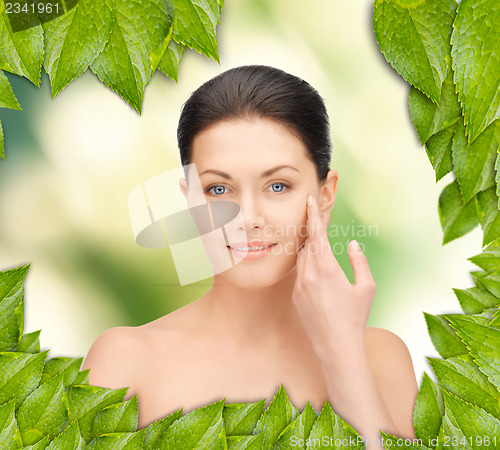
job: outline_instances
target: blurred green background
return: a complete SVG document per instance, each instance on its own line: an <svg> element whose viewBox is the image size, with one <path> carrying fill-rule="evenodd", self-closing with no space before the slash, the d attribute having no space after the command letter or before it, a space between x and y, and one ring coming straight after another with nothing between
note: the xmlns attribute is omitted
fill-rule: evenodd
<svg viewBox="0 0 500 450"><path fill-rule="evenodd" d="M368 325L386 328L398 334L409 346L419 383L424 369L430 372L424 356L437 356L428 336L422 311L433 313L461 312L451 288L465 288L473 285L468 273L474 266L465 259L481 251L481 234L479 228L460 240L441 247L442 235L436 204L442 188L451 181L451 174L436 184L434 173L409 118L407 102L409 87L386 63L376 43L371 26L373 0L226 0L218 32L221 66L192 51L187 51L180 66L178 85L158 72L146 89L142 117L88 71L52 101L48 77L44 73L41 89L9 73L9 77L24 112L0 110L6 137L6 161L0 161L0 268L5 269L31 262L26 285L26 332L42 328L41 341L43 349L51 349L51 356L84 356L98 334L113 326L137 326L168 313L200 297L210 287L210 280L180 287L168 249L144 249L135 244L129 220L128 195L133 188L149 178L180 165L176 143L176 128L181 105L198 85L222 71L244 64L265 64L278 67L309 81L325 99L332 122L333 166L340 174L337 198L331 223L340 235L332 238L332 246L350 281L353 275L347 256L347 243L354 238L363 243L378 288ZM369 237L358 235L364 227L371 227Z"/></svg>

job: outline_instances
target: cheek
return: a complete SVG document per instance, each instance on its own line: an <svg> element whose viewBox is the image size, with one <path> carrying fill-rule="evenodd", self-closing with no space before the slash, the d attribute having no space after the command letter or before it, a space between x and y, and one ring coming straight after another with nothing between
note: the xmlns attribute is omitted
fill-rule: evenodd
<svg viewBox="0 0 500 450"><path fill-rule="evenodd" d="M300 246L307 236L307 220L305 208L295 205L275 215L274 227L277 238L287 242L294 241L298 242Z"/></svg>

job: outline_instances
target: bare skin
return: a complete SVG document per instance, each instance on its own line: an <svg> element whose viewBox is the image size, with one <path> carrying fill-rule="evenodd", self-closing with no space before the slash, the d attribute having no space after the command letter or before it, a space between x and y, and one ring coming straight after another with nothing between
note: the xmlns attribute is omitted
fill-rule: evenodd
<svg viewBox="0 0 500 450"><path fill-rule="evenodd" d="M242 342L238 344L223 337L216 327L211 333L208 327L201 333L204 323L202 309L197 307L196 302L141 327L119 327L108 330L99 337L85 361L84 369L91 368L90 384L116 389L129 386L125 399L138 395L139 417L139 429L181 408L185 413L223 398L229 403L257 401L266 398L267 407L282 382L292 404L302 410L308 400L316 411L321 411L328 396L326 385L320 363L307 339L298 337L289 343L275 343L274 348L268 343L257 345ZM394 334L380 328L366 327L365 340L367 357L378 387L385 401L394 412L400 436L410 438L414 437L412 425L407 413L408 408L412 408L417 391L408 389L404 380L415 376L406 368L412 361L404 345ZM385 352L388 343L395 349L392 353Z"/></svg>
<svg viewBox="0 0 500 450"><path fill-rule="evenodd" d="M280 251L258 260L242 261L229 270L214 276L214 286L202 298L166 316L137 328L119 327L105 331L94 343L85 360L84 368L90 368L90 384L112 388L129 387L126 398L138 395L140 428L182 407L184 413L225 397L226 402L249 402L267 398L268 405L282 382L293 404L301 410L309 400L315 410L320 411L326 401L362 435L368 439L367 449L382 448L369 442L379 437L379 429L404 438L415 438L412 423L413 406L418 389L409 352L401 339L389 331L365 326L376 290L364 253L348 248L356 282L351 286L333 255L326 233L337 190L338 173L332 169L324 182L318 181L314 165L301 141L283 125L264 119L241 119L219 123L196 136L193 145L192 162L196 163L205 194L211 201L230 200L240 204L244 222L234 225L246 231L248 239L272 241ZM283 224L307 228L305 236L268 234L263 231L276 230ZM265 172L284 165L291 166L263 176ZM188 188L181 182L182 191L189 200ZM215 168L223 174L209 173Z"/></svg>

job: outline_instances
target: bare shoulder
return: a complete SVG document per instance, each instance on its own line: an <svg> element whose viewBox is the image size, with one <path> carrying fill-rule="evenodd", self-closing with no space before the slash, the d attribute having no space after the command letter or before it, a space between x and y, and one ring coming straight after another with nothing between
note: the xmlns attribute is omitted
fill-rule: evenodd
<svg viewBox="0 0 500 450"><path fill-rule="evenodd" d="M182 360L182 351L197 332L196 325L203 323L191 304L143 325L136 327L116 327L106 330L100 334L89 349L83 365L83 370L90 369L89 376L89 384L114 389L129 387L125 399L148 389L148 382L150 375L158 372L165 365Z"/></svg>
<svg viewBox="0 0 500 450"><path fill-rule="evenodd" d="M90 369L89 376L89 383L92 385L105 387L115 389L125 387L132 387L135 382L137 367L140 366L140 359L143 352L145 343L141 332L138 328L130 327L116 327L103 331L94 342L91 347L85 359L83 366L83 370Z"/></svg>
<svg viewBox="0 0 500 450"><path fill-rule="evenodd" d="M404 341L393 332L378 327L366 327L365 332L365 350L369 365L380 393L396 425L404 437L415 438L412 421L414 404L418 390L418 386L410 353Z"/></svg>
<svg viewBox="0 0 500 450"><path fill-rule="evenodd" d="M365 330L365 348L367 357L372 368L376 372L375 377L379 373L383 373L397 368L398 372L404 371L414 373L413 365L410 353L404 341L396 334L386 329L375 327L367 327Z"/></svg>
<svg viewBox="0 0 500 450"><path fill-rule="evenodd" d="M388 350L392 351L401 356L410 354L407 347L403 340L396 334L386 329L375 327L366 327L365 332L365 344L367 352L374 353L380 356L386 354Z"/></svg>

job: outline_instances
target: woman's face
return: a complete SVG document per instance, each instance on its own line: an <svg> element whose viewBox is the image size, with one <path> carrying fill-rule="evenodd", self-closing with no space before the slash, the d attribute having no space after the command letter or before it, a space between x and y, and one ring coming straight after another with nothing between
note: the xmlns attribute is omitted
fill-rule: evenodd
<svg viewBox="0 0 500 450"><path fill-rule="evenodd" d="M196 167L206 202L228 201L236 203L240 208L239 216L225 226L228 245L222 251L229 254L232 262L231 268L217 275L229 283L245 288L260 288L272 285L279 281L295 267L297 252L307 236L306 219L306 199L310 193L320 200L324 188L317 178L316 167L309 157L306 147L284 124L267 119L254 118L222 121L195 136L192 146L191 161ZM333 197L326 207L329 211L333 205L335 191Z"/></svg>

